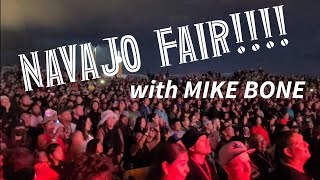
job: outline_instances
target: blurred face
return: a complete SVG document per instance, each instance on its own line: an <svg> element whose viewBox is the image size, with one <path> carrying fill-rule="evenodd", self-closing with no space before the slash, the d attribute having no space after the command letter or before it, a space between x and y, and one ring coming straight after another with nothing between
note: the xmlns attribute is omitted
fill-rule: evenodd
<svg viewBox="0 0 320 180"><path fill-rule="evenodd" d="M210 154L211 152L211 147L210 142L206 135L202 135L197 141L193 147L191 147L193 151L199 154L206 155Z"/></svg>
<svg viewBox="0 0 320 180"><path fill-rule="evenodd" d="M262 135L258 135L257 139L258 145L258 151L263 152L265 152L267 148L266 142Z"/></svg>
<svg viewBox="0 0 320 180"><path fill-rule="evenodd" d="M5 98L1 100L1 105L7 108L11 107L10 106L10 102L9 99Z"/></svg>
<svg viewBox="0 0 320 180"><path fill-rule="evenodd" d="M109 129L113 129L114 125L115 125L116 119L115 117L110 117L106 120L107 126Z"/></svg>
<svg viewBox="0 0 320 180"><path fill-rule="evenodd" d="M174 127L173 127L175 131L180 131L181 129L181 123L179 121L174 123Z"/></svg>
<svg viewBox="0 0 320 180"><path fill-rule="evenodd" d="M52 120L48 122L47 122L44 127L45 131L48 133L52 133L54 131L55 125L54 121Z"/></svg>
<svg viewBox="0 0 320 180"><path fill-rule="evenodd" d="M143 128L147 127L146 126L146 120L143 118L142 117L140 127Z"/></svg>
<svg viewBox="0 0 320 180"><path fill-rule="evenodd" d="M157 113L153 119L153 122L157 125L159 125L160 119L159 115Z"/></svg>
<svg viewBox="0 0 320 180"><path fill-rule="evenodd" d="M120 101L119 105L119 109L125 109L126 105L125 105L124 101Z"/></svg>
<svg viewBox="0 0 320 180"><path fill-rule="evenodd" d="M209 130L212 130L213 128L213 126L212 121L209 121L207 125L206 124L206 128Z"/></svg>
<svg viewBox="0 0 320 180"><path fill-rule="evenodd" d="M78 96L76 99L77 104L81 104L83 100L82 97Z"/></svg>
<svg viewBox="0 0 320 180"><path fill-rule="evenodd" d="M36 105L34 107L33 105L32 111L34 115L40 115L40 106Z"/></svg>
<svg viewBox="0 0 320 180"><path fill-rule="evenodd" d="M39 162L48 162L48 158L45 152L43 151L39 152L39 156L38 154L39 158Z"/></svg>
<svg viewBox="0 0 320 180"><path fill-rule="evenodd" d="M185 117L184 122L185 123L183 123L185 127L189 127L190 123L190 121L188 117Z"/></svg>
<svg viewBox="0 0 320 180"><path fill-rule="evenodd" d="M158 109L161 110L163 109L163 104L161 103L160 102L157 106Z"/></svg>
<svg viewBox="0 0 320 180"><path fill-rule="evenodd" d="M30 105L32 102L30 98L30 96L26 95L28 96L23 96L23 98L21 100L22 105L26 106L30 106Z"/></svg>
<svg viewBox="0 0 320 180"><path fill-rule="evenodd" d="M137 111L139 107L138 104L138 102L137 104L136 102L132 104L132 111Z"/></svg>
<svg viewBox="0 0 320 180"><path fill-rule="evenodd" d="M59 161L63 161L64 159L64 153L61 147L59 146L58 146L51 156L52 156L52 158Z"/></svg>
<svg viewBox="0 0 320 180"><path fill-rule="evenodd" d="M224 133L225 137L229 137L229 138L234 136L235 135L234 130L232 126L229 126L223 131L223 135Z"/></svg>
<svg viewBox="0 0 320 180"><path fill-rule="evenodd" d="M85 127L88 132L89 130L90 132L92 123L90 119L91 118L87 118L86 123L86 127Z"/></svg>
<svg viewBox="0 0 320 180"><path fill-rule="evenodd" d="M82 106L77 106L77 107L74 112L76 114L79 116L83 116L84 115L84 111Z"/></svg>
<svg viewBox="0 0 320 180"><path fill-rule="evenodd" d="M149 98L146 98L144 101L144 103L147 107L150 103L150 102Z"/></svg>
<svg viewBox="0 0 320 180"><path fill-rule="evenodd" d="M137 134L136 132L135 138L136 142L139 142L143 136L143 134L139 132Z"/></svg>
<svg viewBox="0 0 320 180"><path fill-rule="evenodd" d="M23 120L26 126L30 126L31 122L31 115L26 113L23 113L21 116L21 120Z"/></svg>
<svg viewBox="0 0 320 180"><path fill-rule="evenodd" d="M98 110L99 108L99 104L96 102L95 101L92 105L93 110Z"/></svg>
<svg viewBox="0 0 320 180"><path fill-rule="evenodd" d="M121 119L121 120L124 125L128 125L128 116L127 118L126 116Z"/></svg>
<svg viewBox="0 0 320 180"><path fill-rule="evenodd" d="M301 134L295 133L294 134L290 139L290 143L288 147L284 149L285 153L291 160L296 161L303 163L304 163L309 159L310 155L309 148L309 144L303 140L303 136Z"/></svg>
<svg viewBox="0 0 320 180"><path fill-rule="evenodd" d="M166 164L163 168L165 172L166 171L168 175L170 175L176 180L184 180L186 177L189 171L189 168L187 163L188 161L188 155L186 152L182 152L184 153L179 154L176 160L171 164L165 163Z"/></svg>
<svg viewBox="0 0 320 180"><path fill-rule="evenodd" d="M243 153L237 156L228 163L224 168L229 176L235 177L232 179L239 179L246 180L250 180L251 174L251 166L250 159L248 153Z"/></svg>
<svg viewBox="0 0 320 180"><path fill-rule="evenodd" d="M97 145L97 151L96 149L97 153L99 153L99 154L103 152L103 146L101 142L100 141Z"/></svg>
<svg viewBox="0 0 320 180"><path fill-rule="evenodd" d="M257 118L256 121L257 125L261 125L262 123L262 122L261 118Z"/></svg>
<svg viewBox="0 0 320 180"><path fill-rule="evenodd" d="M72 118L71 113L72 112L66 111L62 113L61 116L62 121L71 122Z"/></svg>

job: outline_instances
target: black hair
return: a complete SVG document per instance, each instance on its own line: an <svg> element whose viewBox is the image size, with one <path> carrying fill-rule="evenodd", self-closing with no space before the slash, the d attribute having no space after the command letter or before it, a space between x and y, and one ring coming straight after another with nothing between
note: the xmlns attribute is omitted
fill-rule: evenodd
<svg viewBox="0 0 320 180"><path fill-rule="evenodd" d="M87 155L91 155L96 154L97 150L97 145L99 144L100 140L98 139L93 139L89 141L86 147L86 153Z"/></svg>

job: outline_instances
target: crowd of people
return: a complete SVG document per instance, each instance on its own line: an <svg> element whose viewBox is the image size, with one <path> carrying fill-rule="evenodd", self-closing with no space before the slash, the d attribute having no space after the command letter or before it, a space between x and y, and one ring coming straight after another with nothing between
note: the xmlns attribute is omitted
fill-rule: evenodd
<svg viewBox="0 0 320 180"><path fill-rule="evenodd" d="M146 77L106 78L89 81L81 81L79 76L76 82L48 88L38 88L34 86L32 92L25 92L23 88L21 70L4 72L1 77L0 140L1 144L0 159L0 179L11 180L66 180L139 179L135 175L127 176L127 172L142 169L140 179L181 180L185 179L210 180L245 180L254 179L258 180L273 179L303 180L320 179L320 82L316 77L271 75L262 71L238 71L228 77L209 72L201 75L187 75L178 77L167 75L150 75ZM307 82L302 99L272 97L268 99L261 98L243 99L245 83L250 80L261 83L268 80L274 82L303 80ZM203 98L183 98L186 81L236 81L240 82L235 99ZM178 87L178 97L162 99L152 98L135 99L130 97L130 85L149 85L152 79L165 82L170 78ZM63 72L63 77L67 80L67 74ZM222 93L226 93L226 86Z"/></svg>

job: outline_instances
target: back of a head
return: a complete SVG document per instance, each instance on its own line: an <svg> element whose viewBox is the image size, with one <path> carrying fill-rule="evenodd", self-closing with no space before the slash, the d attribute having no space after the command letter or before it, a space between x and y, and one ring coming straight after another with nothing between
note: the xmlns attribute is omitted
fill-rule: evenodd
<svg viewBox="0 0 320 180"><path fill-rule="evenodd" d="M3 164L3 175L4 179L9 180L23 179L26 180L33 180L35 172L33 167L34 163L34 158L32 154L28 149L24 148L15 148L7 153L4 157Z"/></svg>

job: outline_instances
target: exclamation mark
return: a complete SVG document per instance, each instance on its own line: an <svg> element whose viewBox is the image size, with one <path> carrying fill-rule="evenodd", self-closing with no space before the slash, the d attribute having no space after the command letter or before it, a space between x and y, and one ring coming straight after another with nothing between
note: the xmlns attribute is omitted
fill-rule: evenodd
<svg viewBox="0 0 320 180"><path fill-rule="evenodd" d="M255 20L254 14L255 10L250 10L252 11L248 11L244 12L246 15L247 20L250 33L251 39L251 41L258 40L257 35L256 29ZM258 51L260 48L259 44L253 44L252 49L254 51Z"/></svg>
<svg viewBox="0 0 320 180"><path fill-rule="evenodd" d="M271 32L270 24L269 15L269 8L265 8L263 9L259 9L260 15L261 13L261 18L262 20L265 33L265 38L269 38L272 37ZM268 41L266 45L267 48L270 49L274 47L274 43L272 41Z"/></svg>
<svg viewBox="0 0 320 180"><path fill-rule="evenodd" d="M242 33L240 19L240 13L236 13L234 14L230 14L230 15L232 19L233 24L236 38L237 42L235 43L241 43L243 42ZM245 47L241 46L237 50L239 54L241 54L245 52Z"/></svg>
<svg viewBox="0 0 320 180"><path fill-rule="evenodd" d="M285 35L287 35L285 28L284 16L283 11L283 6L285 5L280 5L282 6L277 6L273 7L275 10L277 20L279 28L280 34L279 34L280 36ZM286 38L281 40L281 44L282 46L286 46L288 45L288 41Z"/></svg>

